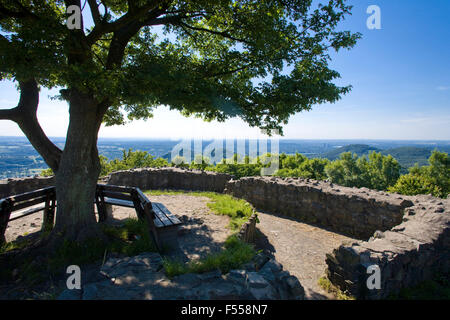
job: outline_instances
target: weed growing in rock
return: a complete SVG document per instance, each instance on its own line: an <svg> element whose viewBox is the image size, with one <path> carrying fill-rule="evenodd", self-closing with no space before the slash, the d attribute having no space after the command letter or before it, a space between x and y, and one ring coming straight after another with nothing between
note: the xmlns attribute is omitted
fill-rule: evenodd
<svg viewBox="0 0 450 320"><path fill-rule="evenodd" d="M323 288L326 292L333 294L338 300L355 300L355 297L348 295L332 284L330 280L325 276L322 276L318 281L319 286Z"/></svg>
<svg viewBox="0 0 450 320"><path fill-rule="evenodd" d="M226 240L224 250L218 253L208 255L208 256L202 259L191 261L186 264L176 260L164 259L164 267L169 278L186 273L202 273L219 269L222 273L226 273L231 270L239 268L244 264L250 261L256 254L256 252L252 245L246 243L240 240L235 236L233 235Z"/></svg>

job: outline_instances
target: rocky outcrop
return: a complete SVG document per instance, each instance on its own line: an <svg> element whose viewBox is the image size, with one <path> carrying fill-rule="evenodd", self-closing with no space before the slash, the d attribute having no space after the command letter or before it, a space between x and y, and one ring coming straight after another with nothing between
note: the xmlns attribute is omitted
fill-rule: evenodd
<svg viewBox="0 0 450 320"><path fill-rule="evenodd" d="M150 189L170 189L191 190L223 192L226 182L230 180L232 176L227 174L212 172L208 172L197 170L182 169L171 167L163 168L146 168L115 172L110 175L108 180L108 184L130 186L137 187L143 190Z"/></svg>
<svg viewBox="0 0 450 320"><path fill-rule="evenodd" d="M341 289L358 298L371 299L383 299L392 294L397 294L400 289L413 286L432 277L434 273L448 273L450 269L450 200L437 199L430 196L418 196L412 198L414 205L406 210L403 222L388 231L375 233L368 241L358 241L354 243L340 246L327 256L326 262L328 266L327 275L331 282ZM374 271L367 270L371 265L379 269L380 281L379 289L367 286L367 281L372 282L371 276L375 275Z"/></svg>
<svg viewBox="0 0 450 320"><path fill-rule="evenodd" d="M401 223L405 208L414 205L407 197L361 188L351 188L338 186L331 183L304 179L265 177L247 177L228 182L226 186L226 192L236 197L245 199L260 210L290 216L306 223L310 223L327 228L332 231L360 239L368 239L377 230L385 231Z"/></svg>
<svg viewBox="0 0 450 320"><path fill-rule="evenodd" d="M64 300L80 299L87 300L136 300L149 299L153 300L168 299L210 300L219 299L235 300L240 299L252 300L257 299L304 299L304 290L297 278L282 270L282 266L274 260L258 255L253 263L249 263L246 269L232 270L224 276L219 270L198 274L191 273L178 276L170 279L165 275L161 256L156 253L144 253L137 256L122 258L111 258L101 267L100 272L103 276L101 280L84 284L81 290L64 290L57 299Z"/></svg>

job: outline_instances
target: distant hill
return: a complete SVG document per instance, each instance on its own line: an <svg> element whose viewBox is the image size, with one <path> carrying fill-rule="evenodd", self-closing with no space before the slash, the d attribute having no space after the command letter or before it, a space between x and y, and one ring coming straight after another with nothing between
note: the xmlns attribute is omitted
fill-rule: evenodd
<svg viewBox="0 0 450 320"><path fill-rule="evenodd" d="M352 154L356 154L359 156L365 155L369 154L370 151L374 151L378 152L382 151L382 150L375 147L364 144L351 144L349 145L343 146L322 154L322 157L327 158L330 160L334 160L339 158L340 154L346 152L351 152Z"/></svg>
<svg viewBox="0 0 450 320"><path fill-rule="evenodd" d="M325 153L321 156L333 160L339 158L340 154L344 152L350 152L355 153L359 156L368 155L372 151L380 152L384 155L390 155L396 159L402 167L401 172L407 174L408 168L414 166L417 162L419 166L428 165L428 159L432 152L433 148L415 147L408 146L402 147L392 148L384 150L378 149L378 148L363 144L353 144L340 147Z"/></svg>
<svg viewBox="0 0 450 320"><path fill-rule="evenodd" d="M398 161L402 167L402 173L408 168L414 166L417 162L421 166L428 165L428 159L432 152L432 148L410 147L400 147L381 151L383 155L389 155L389 154L393 157L398 160Z"/></svg>

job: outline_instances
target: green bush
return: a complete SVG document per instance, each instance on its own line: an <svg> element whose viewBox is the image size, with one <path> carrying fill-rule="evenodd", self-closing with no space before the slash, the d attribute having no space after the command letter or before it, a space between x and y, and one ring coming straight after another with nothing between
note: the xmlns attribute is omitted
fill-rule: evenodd
<svg viewBox="0 0 450 320"><path fill-rule="evenodd" d="M342 153L339 159L331 162L324 168L327 176L331 182L344 186L351 187L365 187L378 190L385 190L395 184L400 175L400 164L391 156L384 156L380 153L374 151L369 154L368 158L358 156L349 152Z"/></svg>
<svg viewBox="0 0 450 320"><path fill-rule="evenodd" d="M325 167L331 162L327 159L321 159L319 158L309 159L297 153L297 154L292 156L284 154L280 155L280 169L277 170L275 174L276 176L285 177L297 177L313 179L318 180L323 180L327 178L325 171Z"/></svg>
<svg viewBox="0 0 450 320"><path fill-rule="evenodd" d="M389 191L407 195L427 194L431 194L437 197L446 198L450 191L450 160L447 153L440 152L435 150L429 158L429 165L420 167L417 165L409 169L409 173L400 177L394 186L388 189Z"/></svg>

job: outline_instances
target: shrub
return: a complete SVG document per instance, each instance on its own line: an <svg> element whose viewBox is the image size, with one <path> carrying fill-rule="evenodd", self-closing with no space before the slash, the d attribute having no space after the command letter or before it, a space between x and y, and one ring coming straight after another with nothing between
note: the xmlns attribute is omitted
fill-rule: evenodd
<svg viewBox="0 0 450 320"><path fill-rule="evenodd" d="M429 159L429 165L420 167L417 165L409 169L409 174L401 176L393 187L389 188L389 191L408 195L427 194L431 194L437 197L447 197L450 191L450 160L447 153L440 152L435 149Z"/></svg>

